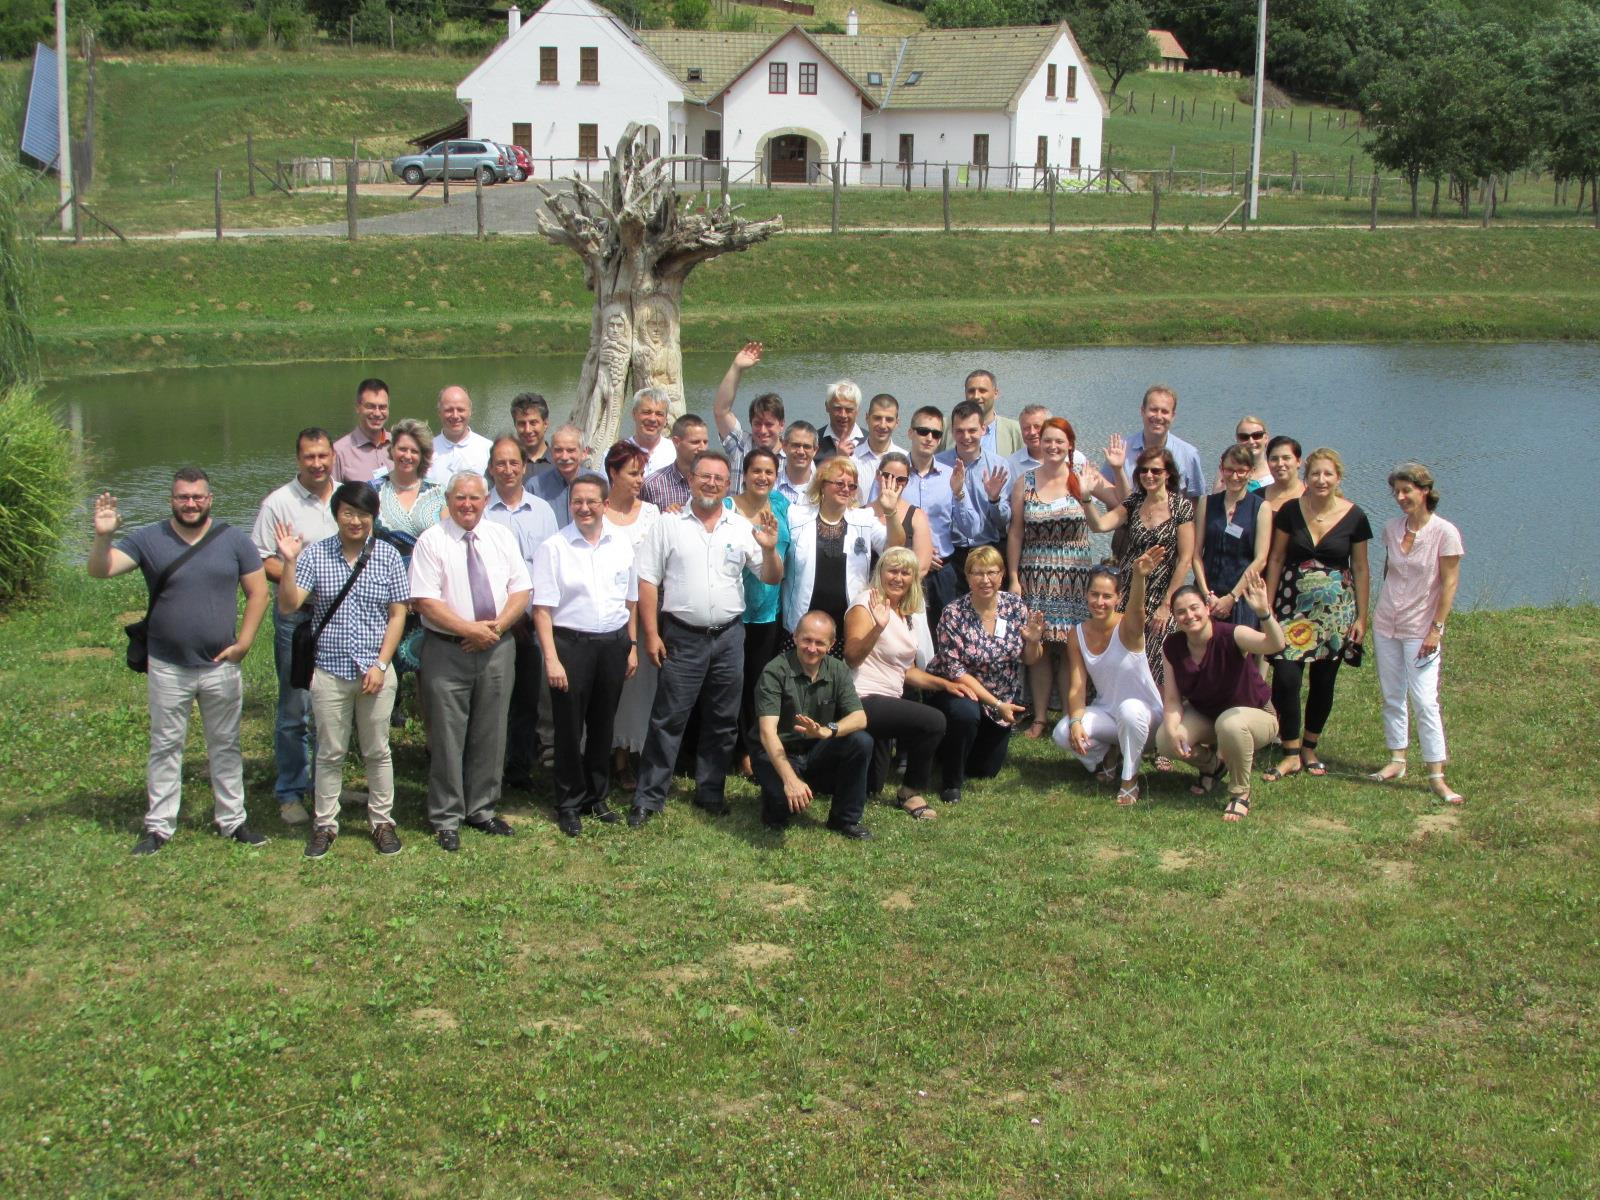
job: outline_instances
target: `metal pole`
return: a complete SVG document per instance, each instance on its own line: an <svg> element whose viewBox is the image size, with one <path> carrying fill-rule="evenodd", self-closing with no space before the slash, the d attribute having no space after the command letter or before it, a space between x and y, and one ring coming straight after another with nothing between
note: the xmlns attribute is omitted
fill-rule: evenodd
<svg viewBox="0 0 1600 1200"><path fill-rule="evenodd" d="M943 167L942 182L942 207L944 232L949 233L951 229L950 198L950 170L948 164Z"/></svg>
<svg viewBox="0 0 1600 1200"><path fill-rule="evenodd" d="M347 166L347 194L346 199L348 240L352 242L357 241L358 231L357 194L357 161L351 158Z"/></svg>
<svg viewBox="0 0 1600 1200"><path fill-rule="evenodd" d="M57 161L59 197L61 204L60 223L63 232L71 232L73 220L73 183L74 179L71 150L71 136L69 116L66 45L67 27L65 0L55 0L56 35L57 107L58 133L58 156Z"/></svg>
<svg viewBox="0 0 1600 1200"><path fill-rule="evenodd" d="M1053 170L1047 174L1046 189L1047 187L1049 232L1053 234L1056 230L1055 202L1056 198L1056 176Z"/></svg>
<svg viewBox="0 0 1600 1200"><path fill-rule="evenodd" d="M1152 208L1150 224L1151 233L1157 233L1160 198L1160 184L1157 180L1152 187Z"/></svg>
<svg viewBox="0 0 1600 1200"><path fill-rule="evenodd" d="M483 240L485 236L484 203L484 190L481 175L474 173L474 190L476 225L476 235L478 240Z"/></svg>
<svg viewBox="0 0 1600 1200"><path fill-rule="evenodd" d="M248 194L251 198L255 198L255 163L253 149L253 132L247 130L247 172Z"/></svg>
<svg viewBox="0 0 1600 1200"><path fill-rule="evenodd" d="M222 171L220 167L215 170L214 183L215 234L217 240L221 241L223 236L222 183Z"/></svg>
<svg viewBox="0 0 1600 1200"><path fill-rule="evenodd" d="M838 163L836 159L832 166L832 193L831 216L831 233L838 234L840 227L840 216L841 182Z"/></svg>
<svg viewBox="0 0 1600 1200"><path fill-rule="evenodd" d="M1250 172L1248 191L1248 212L1250 221L1259 220L1259 180L1263 127L1264 81L1266 53L1267 0L1259 0L1255 73L1254 104Z"/></svg>
<svg viewBox="0 0 1600 1200"><path fill-rule="evenodd" d="M442 179L443 191L443 204L448 205L450 201L450 143L446 138L443 159L443 175Z"/></svg>

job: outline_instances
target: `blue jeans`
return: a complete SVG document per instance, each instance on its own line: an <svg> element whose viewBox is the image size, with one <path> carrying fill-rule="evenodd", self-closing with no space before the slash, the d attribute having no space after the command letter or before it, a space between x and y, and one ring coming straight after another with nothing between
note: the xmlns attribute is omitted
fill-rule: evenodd
<svg viewBox="0 0 1600 1200"><path fill-rule="evenodd" d="M274 606L274 654L278 685L278 694L274 734L274 752L276 768L275 794L280 806L303 800L312 788L311 763L315 750L314 725L311 720L312 706L309 690L292 688L289 680L294 630L311 618L309 613L280 614Z"/></svg>
<svg viewBox="0 0 1600 1200"><path fill-rule="evenodd" d="M807 742L801 747L787 752L792 768L815 792L831 794L828 822L835 825L860 823L864 815L867 792L867 774L873 751L873 738L864 730L840 736ZM790 815L782 777L767 755L763 745L752 754L752 769L761 788L763 820L770 825L787 825Z"/></svg>

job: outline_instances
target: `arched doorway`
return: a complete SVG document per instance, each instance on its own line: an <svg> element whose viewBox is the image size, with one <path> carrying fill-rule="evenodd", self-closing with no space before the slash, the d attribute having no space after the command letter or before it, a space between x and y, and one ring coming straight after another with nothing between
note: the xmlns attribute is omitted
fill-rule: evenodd
<svg viewBox="0 0 1600 1200"><path fill-rule="evenodd" d="M809 183L814 181L827 159L827 144L813 131L790 127L771 131L758 144L757 157L773 183Z"/></svg>

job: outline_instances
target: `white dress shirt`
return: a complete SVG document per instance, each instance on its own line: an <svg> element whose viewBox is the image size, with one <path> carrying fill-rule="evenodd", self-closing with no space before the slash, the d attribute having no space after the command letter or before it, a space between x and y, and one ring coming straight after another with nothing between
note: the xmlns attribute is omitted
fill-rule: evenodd
<svg viewBox="0 0 1600 1200"><path fill-rule="evenodd" d="M434 455L425 479L444 486L455 473L469 471L482 475L486 473L492 447L492 440L470 429L460 442L452 442L442 434L434 440Z"/></svg>
<svg viewBox="0 0 1600 1200"><path fill-rule="evenodd" d="M870 503L869 497L872 493L875 485L878 467L883 457L889 453L898 453L906 455L909 460L909 451L895 444L891 441L882 455L871 450L870 442L863 440L857 447L852 456L857 465L858 483L858 503L863 506Z"/></svg>
<svg viewBox="0 0 1600 1200"><path fill-rule="evenodd" d="M794 484L789 478L786 466L780 468L775 488L781 494L794 506L811 506L808 492L816 473L816 466L814 461L805 479L801 484Z"/></svg>
<svg viewBox="0 0 1600 1200"><path fill-rule="evenodd" d="M436 525L424 531L415 544L410 564L411 599L434 599L444 601L456 615L467 621L476 620L467 569L467 546L463 539L465 531L447 516ZM497 614L503 611L510 593L531 590L531 581L515 534L506 526L482 519L475 528L477 552L485 568ZM424 619L423 626L444 633Z"/></svg>
<svg viewBox="0 0 1600 1200"><path fill-rule="evenodd" d="M661 611L691 625L703 628L719 626L741 618L746 607L742 572L747 568L759 574L764 553L755 539L753 524L732 508L718 508L718 522L709 533L692 508L675 514L664 514L638 547L637 579L661 587Z"/></svg>
<svg viewBox="0 0 1600 1200"><path fill-rule="evenodd" d="M626 440L630 443L650 455L644 470L647 475L671 465L676 461L676 446L670 437L663 435L652 449L644 447L633 436Z"/></svg>
<svg viewBox="0 0 1600 1200"><path fill-rule="evenodd" d="M604 528L598 541L592 545L573 522L540 545L532 569L533 605L550 609L554 627L586 633L610 633L626 625L628 617L627 602L638 600L637 579L633 549L626 539Z"/></svg>

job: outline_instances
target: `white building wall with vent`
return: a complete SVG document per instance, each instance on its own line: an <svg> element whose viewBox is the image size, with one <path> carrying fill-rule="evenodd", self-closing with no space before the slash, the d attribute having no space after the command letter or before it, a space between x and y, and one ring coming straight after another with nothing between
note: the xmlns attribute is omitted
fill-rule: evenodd
<svg viewBox="0 0 1600 1200"><path fill-rule="evenodd" d="M1066 169L1071 163L1071 140L1078 137L1080 170L1085 177L1099 167L1101 161L1102 131L1107 112L1093 84L1089 65L1074 49L1072 41L1064 33L1059 36L1045 60L1024 86L1017 99L1013 121L1015 140L1012 154L1015 162L1027 168L1035 165L1038 137L1048 138L1050 167ZM1069 67L1076 68L1076 99L1066 99ZM1056 65L1056 96L1048 98L1048 65Z"/></svg>
<svg viewBox="0 0 1600 1200"><path fill-rule="evenodd" d="M808 40L793 32L769 50L721 95L723 157L744 163L761 158L769 137L783 132L804 132L820 145L809 148L808 163L831 162L842 137L847 159L859 142L863 106L860 91L819 53ZM802 62L817 64L817 92L813 95L799 94L799 68ZM769 64L776 62L787 64L787 92L782 94L769 93Z"/></svg>

